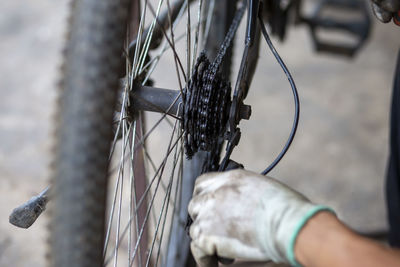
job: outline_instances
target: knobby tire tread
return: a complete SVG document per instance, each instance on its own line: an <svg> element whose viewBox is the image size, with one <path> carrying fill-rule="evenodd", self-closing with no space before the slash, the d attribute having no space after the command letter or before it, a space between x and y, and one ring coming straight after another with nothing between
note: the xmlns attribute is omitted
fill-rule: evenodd
<svg viewBox="0 0 400 267"><path fill-rule="evenodd" d="M59 96L57 105L54 158L52 165L52 180L50 216L50 227L48 262L50 266L65 267L70 266L79 267L102 266L102 253L104 234L106 203L108 159L112 137L112 120L117 94L119 74L123 65L122 56L123 42L126 32L126 25L129 7L129 0L105 0L101 1L93 0L74 0L71 4L69 23L69 29L62 68L62 78L59 85Z"/></svg>

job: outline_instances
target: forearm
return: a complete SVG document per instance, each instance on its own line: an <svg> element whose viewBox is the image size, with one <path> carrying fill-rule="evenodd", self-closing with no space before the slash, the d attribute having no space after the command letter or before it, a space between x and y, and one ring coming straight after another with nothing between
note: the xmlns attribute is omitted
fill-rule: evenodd
<svg viewBox="0 0 400 267"><path fill-rule="evenodd" d="M383 245L373 242L354 233L343 224L332 214L328 212L320 212L311 219L306 224L299 234L295 246L295 252L296 258L303 266L312 267L332 267L341 266L339 267L354 266L372 267L379 266L400 266L400 251L388 248Z"/></svg>

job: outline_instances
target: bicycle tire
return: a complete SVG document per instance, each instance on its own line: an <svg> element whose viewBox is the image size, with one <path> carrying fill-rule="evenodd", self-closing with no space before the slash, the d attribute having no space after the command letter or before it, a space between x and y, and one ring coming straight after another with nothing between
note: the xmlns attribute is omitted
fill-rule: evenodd
<svg viewBox="0 0 400 267"><path fill-rule="evenodd" d="M50 211L51 217L49 242L50 251L48 255L50 266L102 266L102 245L104 234L104 221L107 181L108 156L112 135L112 118L115 106L122 63L121 58L123 43L114 40L123 40L125 35L129 1L124 0L118 1L108 0L102 1L90 0L80 1L74 0L71 4L71 11L69 20L70 30L67 35L67 44L64 53L64 62L62 68L62 78L59 88L58 110L56 117L56 141L53 167L51 196L52 200Z"/></svg>
<svg viewBox="0 0 400 267"><path fill-rule="evenodd" d="M52 202L49 209L50 217L50 228L48 261L50 266L99 266L104 264L103 245L105 237L105 221L109 165L109 153L113 138L112 133L112 123L117 101L119 78L123 64L121 57L126 29L129 6L129 0L114 1L108 0L99 2L95 0L74 0L71 5L71 14L63 65L56 119L56 139L54 160L52 168L52 187L51 194ZM205 49L211 58L215 54L221 39L223 41L224 34L228 29L234 13L234 5L229 5L227 1L217 1L219 6L223 3L228 8L219 10L231 10L210 32L210 42L206 42ZM188 175L193 177L200 173L204 158L199 156L187 164L192 164L192 168L187 168ZM228 52L227 59L222 68L225 75L229 76L231 52ZM182 265L175 265L175 267L192 266L194 262L189 256Z"/></svg>

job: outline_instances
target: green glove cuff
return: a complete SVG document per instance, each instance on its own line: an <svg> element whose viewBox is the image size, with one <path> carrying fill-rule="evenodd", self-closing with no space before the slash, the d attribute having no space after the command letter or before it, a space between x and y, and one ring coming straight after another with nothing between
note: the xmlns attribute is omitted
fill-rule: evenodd
<svg viewBox="0 0 400 267"><path fill-rule="evenodd" d="M299 233L304 226L308 221L310 219L316 214L319 212L324 211L328 211L336 215L336 214L333 209L329 207L321 205L318 205L313 208L306 213L306 214L298 224L295 228L288 247L287 249L287 253L286 253L290 263L292 266L301 267L301 263L300 265L296 260L294 251L295 243Z"/></svg>

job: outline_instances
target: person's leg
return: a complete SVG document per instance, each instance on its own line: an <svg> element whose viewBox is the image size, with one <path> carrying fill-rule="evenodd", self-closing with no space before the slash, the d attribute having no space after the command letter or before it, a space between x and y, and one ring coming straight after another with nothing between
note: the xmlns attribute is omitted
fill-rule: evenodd
<svg viewBox="0 0 400 267"><path fill-rule="evenodd" d="M400 52L399 52L395 74L392 97L392 99L390 129L390 151L386 182L386 198L388 211L389 229L389 244L394 247L400 247Z"/></svg>

